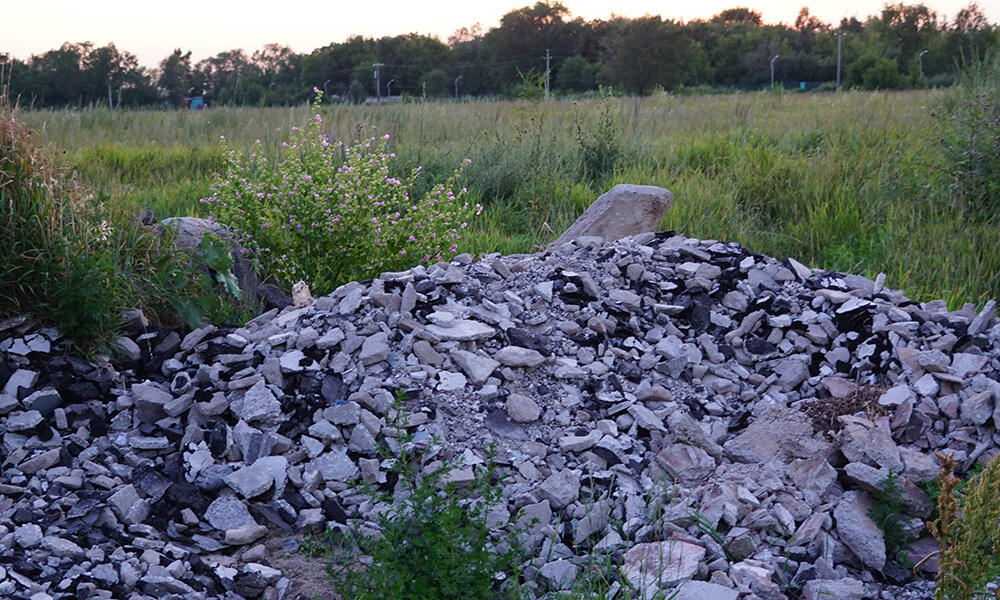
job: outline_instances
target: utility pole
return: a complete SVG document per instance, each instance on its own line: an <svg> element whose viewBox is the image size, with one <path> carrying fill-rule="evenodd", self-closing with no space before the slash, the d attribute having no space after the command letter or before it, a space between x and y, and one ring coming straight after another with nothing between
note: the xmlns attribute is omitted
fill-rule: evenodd
<svg viewBox="0 0 1000 600"><path fill-rule="evenodd" d="M375 81L376 95L376 99L377 103L380 103L381 99L380 72L380 68L385 65L382 63L373 63L372 66L374 70L373 73L373 77Z"/></svg>
<svg viewBox="0 0 1000 600"><path fill-rule="evenodd" d="M843 31L839 29L837 33L838 38L837 47L837 59L836 82L836 90L839 91L841 86L841 71L842 41Z"/></svg>
<svg viewBox="0 0 1000 600"><path fill-rule="evenodd" d="M546 60L545 85L545 99L549 101L550 95L550 75L551 71L550 66L550 61L551 57L549 49L546 49L545 62Z"/></svg>
<svg viewBox="0 0 1000 600"><path fill-rule="evenodd" d="M771 88L773 91L775 80L775 61L781 56L776 54L770 61L771 77Z"/></svg>
<svg viewBox="0 0 1000 600"><path fill-rule="evenodd" d="M922 67L922 57L930 51L926 49L919 52L918 57L918 62L919 74L921 79L925 79L924 74Z"/></svg>
<svg viewBox="0 0 1000 600"><path fill-rule="evenodd" d="M458 93L458 83L459 81L462 77L462 75L459 75L455 78L454 83L454 95L456 102L459 98Z"/></svg>

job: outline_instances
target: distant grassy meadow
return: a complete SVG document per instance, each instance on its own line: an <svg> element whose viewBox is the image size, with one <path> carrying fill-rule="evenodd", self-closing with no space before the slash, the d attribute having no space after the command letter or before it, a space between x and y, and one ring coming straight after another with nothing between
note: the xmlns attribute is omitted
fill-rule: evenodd
<svg viewBox="0 0 1000 600"><path fill-rule="evenodd" d="M325 105L323 121L337 139L348 140L374 134L389 134L400 174L420 165L433 181L443 179L469 157L464 184L486 209L473 226L465 250L475 252L531 252L554 238L599 195L618 182L657 185L672 189L675 199L661 226L701 238L737 241L762 254L796 257L812 266L873 276L885 271L888 284L921 301L944 297L952 308L1000 297L1000 231L993 222L967 221L950 198L954 176L949 174L939 139L946 123L933 115L947 91L809 94L762 93L725 96L674 96L663 94L643 98L461 103L435 102L375 106ZM29 111L20 117L42 132L46 143L61 148L83 181L95 190L97 199L136 212L151 208L158 217L206 214L199 199L207 196L213 174L224 166L220 135L231 148L248 148L258 140L277 158L290 127L305 123L310 108L216 108L204 111Z"/></svg>

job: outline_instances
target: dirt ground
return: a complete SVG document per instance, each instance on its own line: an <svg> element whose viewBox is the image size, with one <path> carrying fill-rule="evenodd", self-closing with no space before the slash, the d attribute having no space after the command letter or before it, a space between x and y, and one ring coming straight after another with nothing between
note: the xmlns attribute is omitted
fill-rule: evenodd
<svg viewBox="0 0 1000 600"><path fill-rule="evenodd" d="M280 570L293 583L284 596L284 600L340 600L340 596L334 592L332 582L327 573L328 560L323 557L310 557L295 549L295 540L300 540L299 536L280 534L269 537L265 542L271 566Z"/></svg>

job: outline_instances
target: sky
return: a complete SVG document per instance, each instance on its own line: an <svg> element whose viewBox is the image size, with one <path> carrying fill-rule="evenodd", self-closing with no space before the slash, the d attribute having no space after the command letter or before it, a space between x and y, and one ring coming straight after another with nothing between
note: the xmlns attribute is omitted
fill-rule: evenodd
<svg viewBox="0 0 1000 600"><path fill-rule="evenodd" d="M530 4L535 0L384 0L380 2L329 0L201 0L196 2L135 0L127 2L112 0L96 3L73 0L0 0L0 50L22 59L60 46L64 42L90 41L101 47L109 42L136 55L143 66L154 67L176 47L191 51L194 62L236 47L252 52L270 41L289 46L296 52L306 52L359 34L369 37L414 33L436 35L444 41L457 29L480 22L485 29L497 25L504 12ZM839 22L843 17L879 14L883 0L828 0L810 3L806 0L703 0L686 2L642 0L562 0L572 14L587 19L606 18L614 14L627 17L660 15L664 18L683 20L706 18L732 6L748 6L762 13L765 22L793 24L800 7L808 5L812 14L827 22ZM925 4L949 20L970 0L924 0ZM979 0L978 4L992 23L1000 22L1000 0Z"/></svg>

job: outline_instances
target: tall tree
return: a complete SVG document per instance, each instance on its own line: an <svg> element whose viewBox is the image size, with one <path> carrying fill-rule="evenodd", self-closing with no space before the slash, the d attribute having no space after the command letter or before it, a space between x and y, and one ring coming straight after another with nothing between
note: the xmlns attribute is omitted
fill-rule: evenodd
<svg viewBox="0 0 1000 600"><path fill-rule="evenodd" d="M84 105L89 99L87 95L87 87L82 68L84 58L92 46L89 42L74 44L67 42L58 49L48 51L41 55L32 57L30 62L32 66L41 72L45 91L44 102L55 105Z"/></svg>
<svg viewBox="0 0 1000 600"><path fill-rule="evenodd" d="M712 21L717 23L737 25L747 25L762 26L762 18L760 13L751 9L743 7L734 7L736 8L726 9L712 17Z"/></svg>
<svg viewBox="0 0 1000 600"><path fill-rule="evenodd" d="M88 77L91 81L96 91L106 91L107 106L112 109L116 104L115 99L115 92L117 92L117 104L121 104L121 94L124 87L138 85L142 77L136 56L128 52L119 51L112 42L106 46L94 49L85 57L84 62Z"/></svg>
<svg viewBox="0 0 1000 600"><path fill-rule="evenodd" d="M812 52L814 41L817 34L828 32L830 29L829 25L825 23L818 18L810 14L808 7L802 7L795 21L795 29L799 35L800 49L805 52Z"/></svg>
<svg viewBox="0 0 1000 600"><path fill-rule="evenodd" d="M491 70L496 80L507 83L519 81L518 73L531 71L544 72L546 52L557 61L577 54L584 28L582 19L569 20L569 10L560 2L539 2L533 5L510 11L502 17L499 27L490 30L484 37L492 58ZM557 70L550 59L550 69Z"/></svg>
<svg viewBox="0 0 1000 600"><path fill-rule="evenodd" d="M900 3L884 6L880 18L874 21L878 32L883 38L883 43L898 50L901 65L915 58L918 52L926 47L929 40L938 30L938 21L936 13L923 4L908 5Z"/></svg>
<svg viewBox="0 0 1000 600"><path fill-rule="evenodd" d="M191 63L191 51L184 53L178 48L160 63L160 71L158 79L158 84L167 102L176 107L181 107L186 99L191 87L192 74Z"/></svg>
<svg viewBox="0 0 1000 600"><path fill-rule="evenodd" d="M617 83L630 92L640 94L648 93L656 84L670 90L692 81L707 70L707 60L701 47L691 39L680 25L670 21L662 21L660 17L645 17L631 20L622 20L617 32L612 39L609 46L608 64Z"/></svg>

